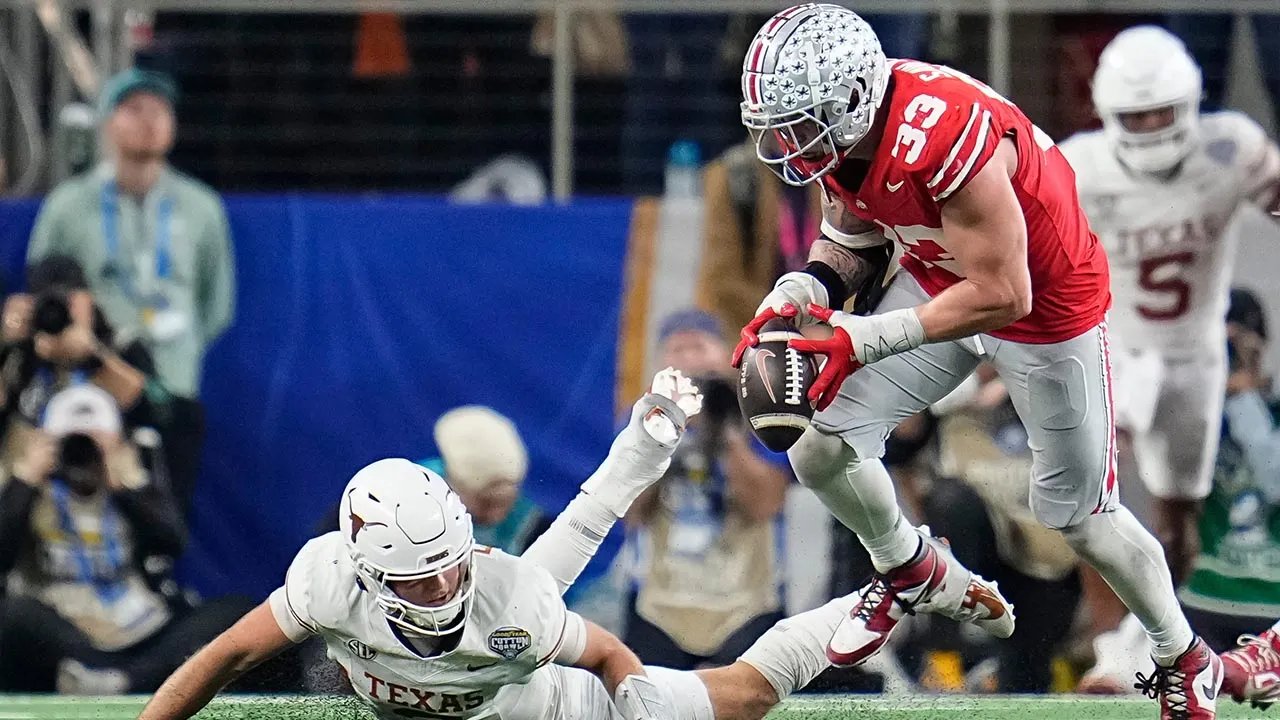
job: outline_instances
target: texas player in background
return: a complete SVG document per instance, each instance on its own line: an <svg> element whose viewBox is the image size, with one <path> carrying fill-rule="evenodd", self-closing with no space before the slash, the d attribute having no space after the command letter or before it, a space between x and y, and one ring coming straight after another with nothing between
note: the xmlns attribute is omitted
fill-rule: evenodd
<svg viewBox="0 0 1280 720"><path fill-rule="evenodd" d="M230 680L295 643L318 634L347 674L357 695L381 718L501 718L505 720L760 720L774 705L828 667L824 644L857 598L845 597L778 623L730 666L692 672L645 666L613 635L566 609L561 598L637 495L663 475L689 416L699 411L701 399L696 387L670 370L655 377L654 390L635 404L629 424L616 439L606 460L552 525L521 557L474 544L470 514L441 477L404 459L379 460L356 473L342 493L339 530L307 542L291 565L282 588L175 672L146 706L140 720L180 720L193 716Z"/></svg>
<svg viewBox="0 0 1280 720"><path fill-rule="evenodd" d="M1120 32L1103 52L1093 82L1093 98L1104 129L1075 135L1060 146L1075 170L1080 196L1091 225L1105 246L1111 264L1114 305L1111 314L1117 426L1129 433L1138 474L1157 500L1157 529L1176 579L1184 574L1195 553L1198 506L1210 490L1227 373L1225 313L1235 254L1235 235L1224 231L1243 206L1280 210L1280 152L1256 123L1236 111L1200 115L1201 71L1178 38L1160 28L1143 25Z"/></svg>
<svg viewBox="0 0 1280 720"><path fill-rule="evenodd" d="M1256 123L1236 111L1200 115L1201 71L1180 40L1160 27L1138 26L1119 33L1102 53L1093 81L1093 99L1104 129L1077 134L1060 145L1074 169L1082 204L1111 261L1114 306L1111 312L1117 426L1127 432L1138 474L1154 498L1154 525L1177 583L1186 576L1197 551L1199 508L1210 491L1221 426L1227 371L1225 315L1237 240L1226 228L1243 208L1280 211L1280 151ZM1141 638L1141 626L1130 617L1115 636L1100 638L1101 647L1117 647L1100 655L1099 665L1086 676L1081 688L1093 691L1124 689L1129 645Z"/></svg>
<svg viewBox="0 0 1280 720"><path fill-rule="evenodd" d="M1013 629L1012 609L993 586L967 571L935 540L905 521L881 461L885 438L896 423L946 396L984 359L995 365L1027 430L1033 455L1031 506L1040 521L1061 531L1078 554L1097 569L1146 628L1157 670L1142 685L1160 704L1162 718L1213 718L1223 664L1193 632L1180 609L1158 541L1117 501L1116 460L1105 315L1110 303L1108 262L1080 207L1071 168L1052 142L1013 105L987 87L953 70L911 60L886 60L873 30L856 14L839 6L807 4L781 11L764 25L749 48L744 62L742 120L755 138L759 158L790 184L821 182L827 199L821 237L813 246L808 267L781 277L744 331L735 362L765 322L782 314L803 325L820 320L835 328L829 340L792 340L793 347L827 356L810 396L819 410L812 425L789 452L796 474L865 545L877 570L862 599L829 641L828 654L836 663L859 663L881 648L902 616L911 611L938 612L1006 637ZM890 257L889 242L899 243L902 268L866 317L840 312L850 295L876 289Z"/></svg>

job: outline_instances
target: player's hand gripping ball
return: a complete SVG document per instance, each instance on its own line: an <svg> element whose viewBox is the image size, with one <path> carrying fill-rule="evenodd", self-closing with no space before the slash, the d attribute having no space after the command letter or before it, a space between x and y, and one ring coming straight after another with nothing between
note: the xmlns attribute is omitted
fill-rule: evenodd
<svg viewBox="0 0 1280 720"><path fill-rule="evenodd" d="M740 357L736 358L739 371L737 392L740 410L757 438L772 451L781 452L790 448L809 426L815 409L806 397L817 373L817 367L812 355L789 347L788 341L804 338L786 316L766 320L756 331L757 341L742 348Z"/></svg>

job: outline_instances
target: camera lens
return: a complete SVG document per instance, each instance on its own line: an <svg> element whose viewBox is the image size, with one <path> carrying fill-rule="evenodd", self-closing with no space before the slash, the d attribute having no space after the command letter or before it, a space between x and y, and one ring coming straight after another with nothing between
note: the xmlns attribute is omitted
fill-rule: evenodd
<svg viewBox="0 0 1280 720"><path fill-rule="evenodd" d="M82 468L95 466L102 462L102 454L96 442L87 435L79 433L72 433L63 438L60 449L60 460L62 465L66 467Z"/></svg>
<svg viewBox="0 0 1280 720"><path fill-rule="evenodd" d="M72 323L69 307L64 297L57 294L40 295L33 306L32 325L35 331L51 334L59 334Z"/></svg>

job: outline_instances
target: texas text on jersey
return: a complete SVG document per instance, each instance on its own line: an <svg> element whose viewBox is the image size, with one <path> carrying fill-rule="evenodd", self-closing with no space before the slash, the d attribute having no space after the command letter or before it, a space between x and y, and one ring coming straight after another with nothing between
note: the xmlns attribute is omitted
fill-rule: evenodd
<svg viewBox="0 0 1280 720"><path fill-rule="evenodd" d="M279 625L295 642L315 633L324 638L329 654L347 672L354 690L384 718L478 718L500 713L502 717L520 717L516 705L537 708L530 717L538 717L552 699L526 696L544 689L540 682L527 686L536 669L553 659L565 630L566 609L554 580L542 567L495 549L477 547L473 554L473 572L484 581L477 584L468 619L454 648L434 655L389 623L371 593L363 591L340 534L335 531L305 544L290 568L284 585L270 596L270 606Z"/></svg>
<svg viewBox="0 0 1280 720"><path fill-rule="evenodd" d="M1235 111L1201 116L1197 149L1185 157L1174 176L1164 179L1131 171L1122 164L1102 131L1080 133L1061 144L1078 177L1080 195L1091 224L1104 243L1112 268L1116 310L1111 322L1118 344L1155 348L1173 355L1189 355L1224 346L1223 321L1234 253L1234 235L1225 231L1242 205L1254 204L1265 209L1280 189L1280 153L1256 123Z"/></svg>
<svg viewBox="0 0 1280 720"><path fill-rule="evenodd" d="M892 61L885 136L869 164L848 158L822 180L824 187L860 218L875 223L904 250L901 262L931 297L959 281L963 275L942 231L941 206L985 166L1003 137L1011 137L1017 148L1018 166L1012 182L1027 224L1029 265L1033 294L1031 312L1019 321L989 334L1002 339L1035 344L1066 341L1101 323L1110 303L1108 267L1105 254L1078 205L1073 171L1049 138L1013 105L990 88L956 70L913 60Z"/></svg>

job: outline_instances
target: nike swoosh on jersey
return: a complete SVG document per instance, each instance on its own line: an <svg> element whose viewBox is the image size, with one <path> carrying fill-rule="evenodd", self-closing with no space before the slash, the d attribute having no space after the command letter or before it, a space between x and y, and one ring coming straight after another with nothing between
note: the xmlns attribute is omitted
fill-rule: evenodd
<svg viewBox="0 0 1280 720"><path fill-rule="evenodd" d="M895 192L899 190L903 185L905 181L901 180L896 183L890 183L886 182L886 188L891 192Z"/></svg>
<svg viewBox="0 0 1280 720"><path fill-rule="evenodd" d="M473 672L488 668L495 666L500 663L496 661L494 662L473 664L469 662L466 666L466 671Z"/></svg>

